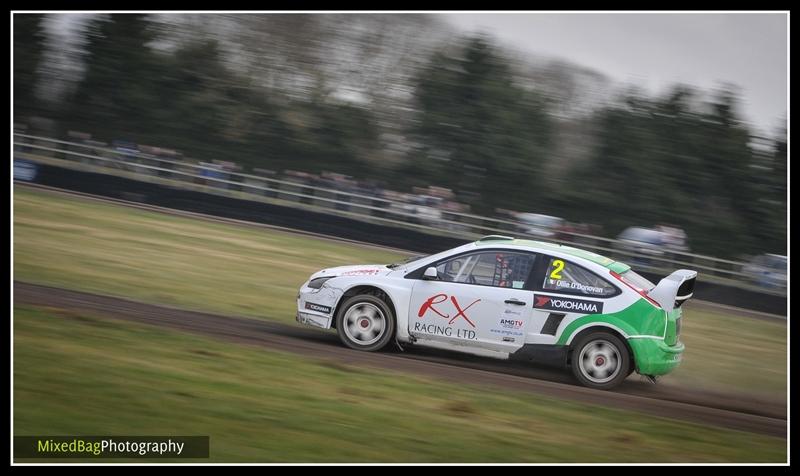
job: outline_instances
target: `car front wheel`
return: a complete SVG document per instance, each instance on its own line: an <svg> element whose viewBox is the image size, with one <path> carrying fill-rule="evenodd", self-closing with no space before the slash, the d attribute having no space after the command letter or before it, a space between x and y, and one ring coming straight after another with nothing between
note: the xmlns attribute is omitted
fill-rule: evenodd
<svg viewBox="0 0 800 476"><path fill-rule="evenodd" d="M606 332L595 332L582 337L573 347L571 358L571 365L573 373L577 379L582 385L592 388L607 390L614 388L623 382L631 372L631 360L626 346L617 336Z"/></svg>
<svg viewBox="0 0 800 476"><path fill-rule="evenodd" d="M376 351L386 346L394 336L395 322L393 312L385 302L377 297L365 294L351 297L344 302L337 313L336 322L337 331L342 342L350 348L366 351Z"/></svg>

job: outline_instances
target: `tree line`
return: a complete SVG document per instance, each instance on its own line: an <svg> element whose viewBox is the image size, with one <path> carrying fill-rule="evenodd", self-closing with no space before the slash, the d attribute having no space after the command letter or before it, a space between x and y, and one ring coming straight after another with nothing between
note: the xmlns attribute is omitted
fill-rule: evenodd
<svg viewBox="0 0 800 476"><path fill-rule="evenodd" d="M197 160L223 159L235 162L245 169L297 170L314 173L332 171L381 182L388 190L409 191L416 185L450 187L475 213L492 214L501 209L552 214L571 220L601 225L610 237L628 226L668 223L685 229L694 252L732 258L745 254L786 252L787 155L785 130L769 138L757 138L738 113L740 98L732 86L711 93L678 84L664 95L654 97L628 90L580 116L561 116L564 104L530 78L492 38L478 35L430 43L429 51L402 74L372 74L366 99L352 100L335 93L338 86L324 67L314 67L313 42L301 52L275 42L248 46L254 50L275 47L288 61L273 59L254 70L232 64L230 45L217 32L186 29L178 39L175 25L137 14L96 15L82 27L80 45L70 57L83 71L56 100L43 98L42 91L62 73L47 63L46 15L14 14L14 122L37 116L52 119L61 134L69 130L85 131L108 141L116 139L176 149ZM262 85L271 68L280 68L284 77L297 78L276 88ZM377 94L390 88L408 89L408 99L377 101ZM391 150L385 138L400 136L401 150ZM264 24L248 25L249 17L237 24L255 31ZM584 153L570 153L572 143L581 144ZM315 34L325 35L325 25L316 23ZM290 31L294 40L284 43L297 45L298 31ZM356 51L369 52L370 39ZM303 53L306 62L288 62ZM383 49L390 66L392 51ZM298 17L299 26L309 21Z"/></svg>

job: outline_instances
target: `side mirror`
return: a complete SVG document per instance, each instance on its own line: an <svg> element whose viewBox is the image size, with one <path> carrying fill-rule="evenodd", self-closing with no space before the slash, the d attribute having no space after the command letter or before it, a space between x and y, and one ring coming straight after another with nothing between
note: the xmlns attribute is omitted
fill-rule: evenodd
<svg viewBox="0 0 800 476"><path fill-rule="evenodd" d="M425 271L423 275L423 279L426 280L438 280L438 276L437 269L434 267L428 267Z"/></svg>

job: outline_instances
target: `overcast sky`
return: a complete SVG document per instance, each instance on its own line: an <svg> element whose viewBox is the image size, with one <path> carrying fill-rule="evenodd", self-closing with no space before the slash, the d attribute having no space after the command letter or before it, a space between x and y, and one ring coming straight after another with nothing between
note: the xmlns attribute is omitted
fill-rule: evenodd
<svg viewBox="0 0 800 476"><path fill-rule="evenodd" d="M462 31L485 31L512 48L544 56L558 57L595 70L621 83L635 84L655 94L678 81L709 90L724 82L733 83L741 88L743 116L761 131L771 135L785 120L787 108L787 15L783 13L542 13L478 13L444 13L436 15ZM57 30L63 30L85 15L72 14L57 16Z"/></svg>
<svg viewBox="0 0 800 476"><path fill-rule="evenodd" d="M787 109L787 15L782 13L702 14L653 13L637 14L606 13L602 14L576 13L483 13L441 14L442 18L462 30L488 32L502 42L517 49L541 55L560 57L596 70L620 82L637 84L652 92L659 92L674 82L684 82L708 90L724 81L740 86L743 98L742 114L763 132L774 132L785 116Z"/></svg>

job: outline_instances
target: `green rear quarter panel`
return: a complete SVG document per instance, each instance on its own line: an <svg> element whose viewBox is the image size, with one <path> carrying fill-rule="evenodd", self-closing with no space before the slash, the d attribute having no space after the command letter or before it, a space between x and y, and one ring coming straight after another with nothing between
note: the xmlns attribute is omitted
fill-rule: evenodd
<svg viewBox="0 0 800 476"><path fill-rule="evenodd" d="M627 342L632 352L636 371L646 375L664 375L675 369L680 363L684 347L677 336L677 321L683 312L678 307L669 313L655 307L644 299L640 299L629 307L616 313L582 316L568 325L557 341L557 345L566 345L578 329L587 325L591 326L595 324L599 327L612 326L620 330L628 337Z"/></svg>
<svg viewBox="0 0 800 476"><path fill-rule="evenodd" d="M617 328L629 336L648 336L663 337L666 313L662 310L655 307L642 298L630 306L618 312L609 314L594 314L582 316L568 325L561 334L556 345L565 345L577 329L588 324L609 325ZM674 334L674 320L673 322L673 336Z"/></svg>

